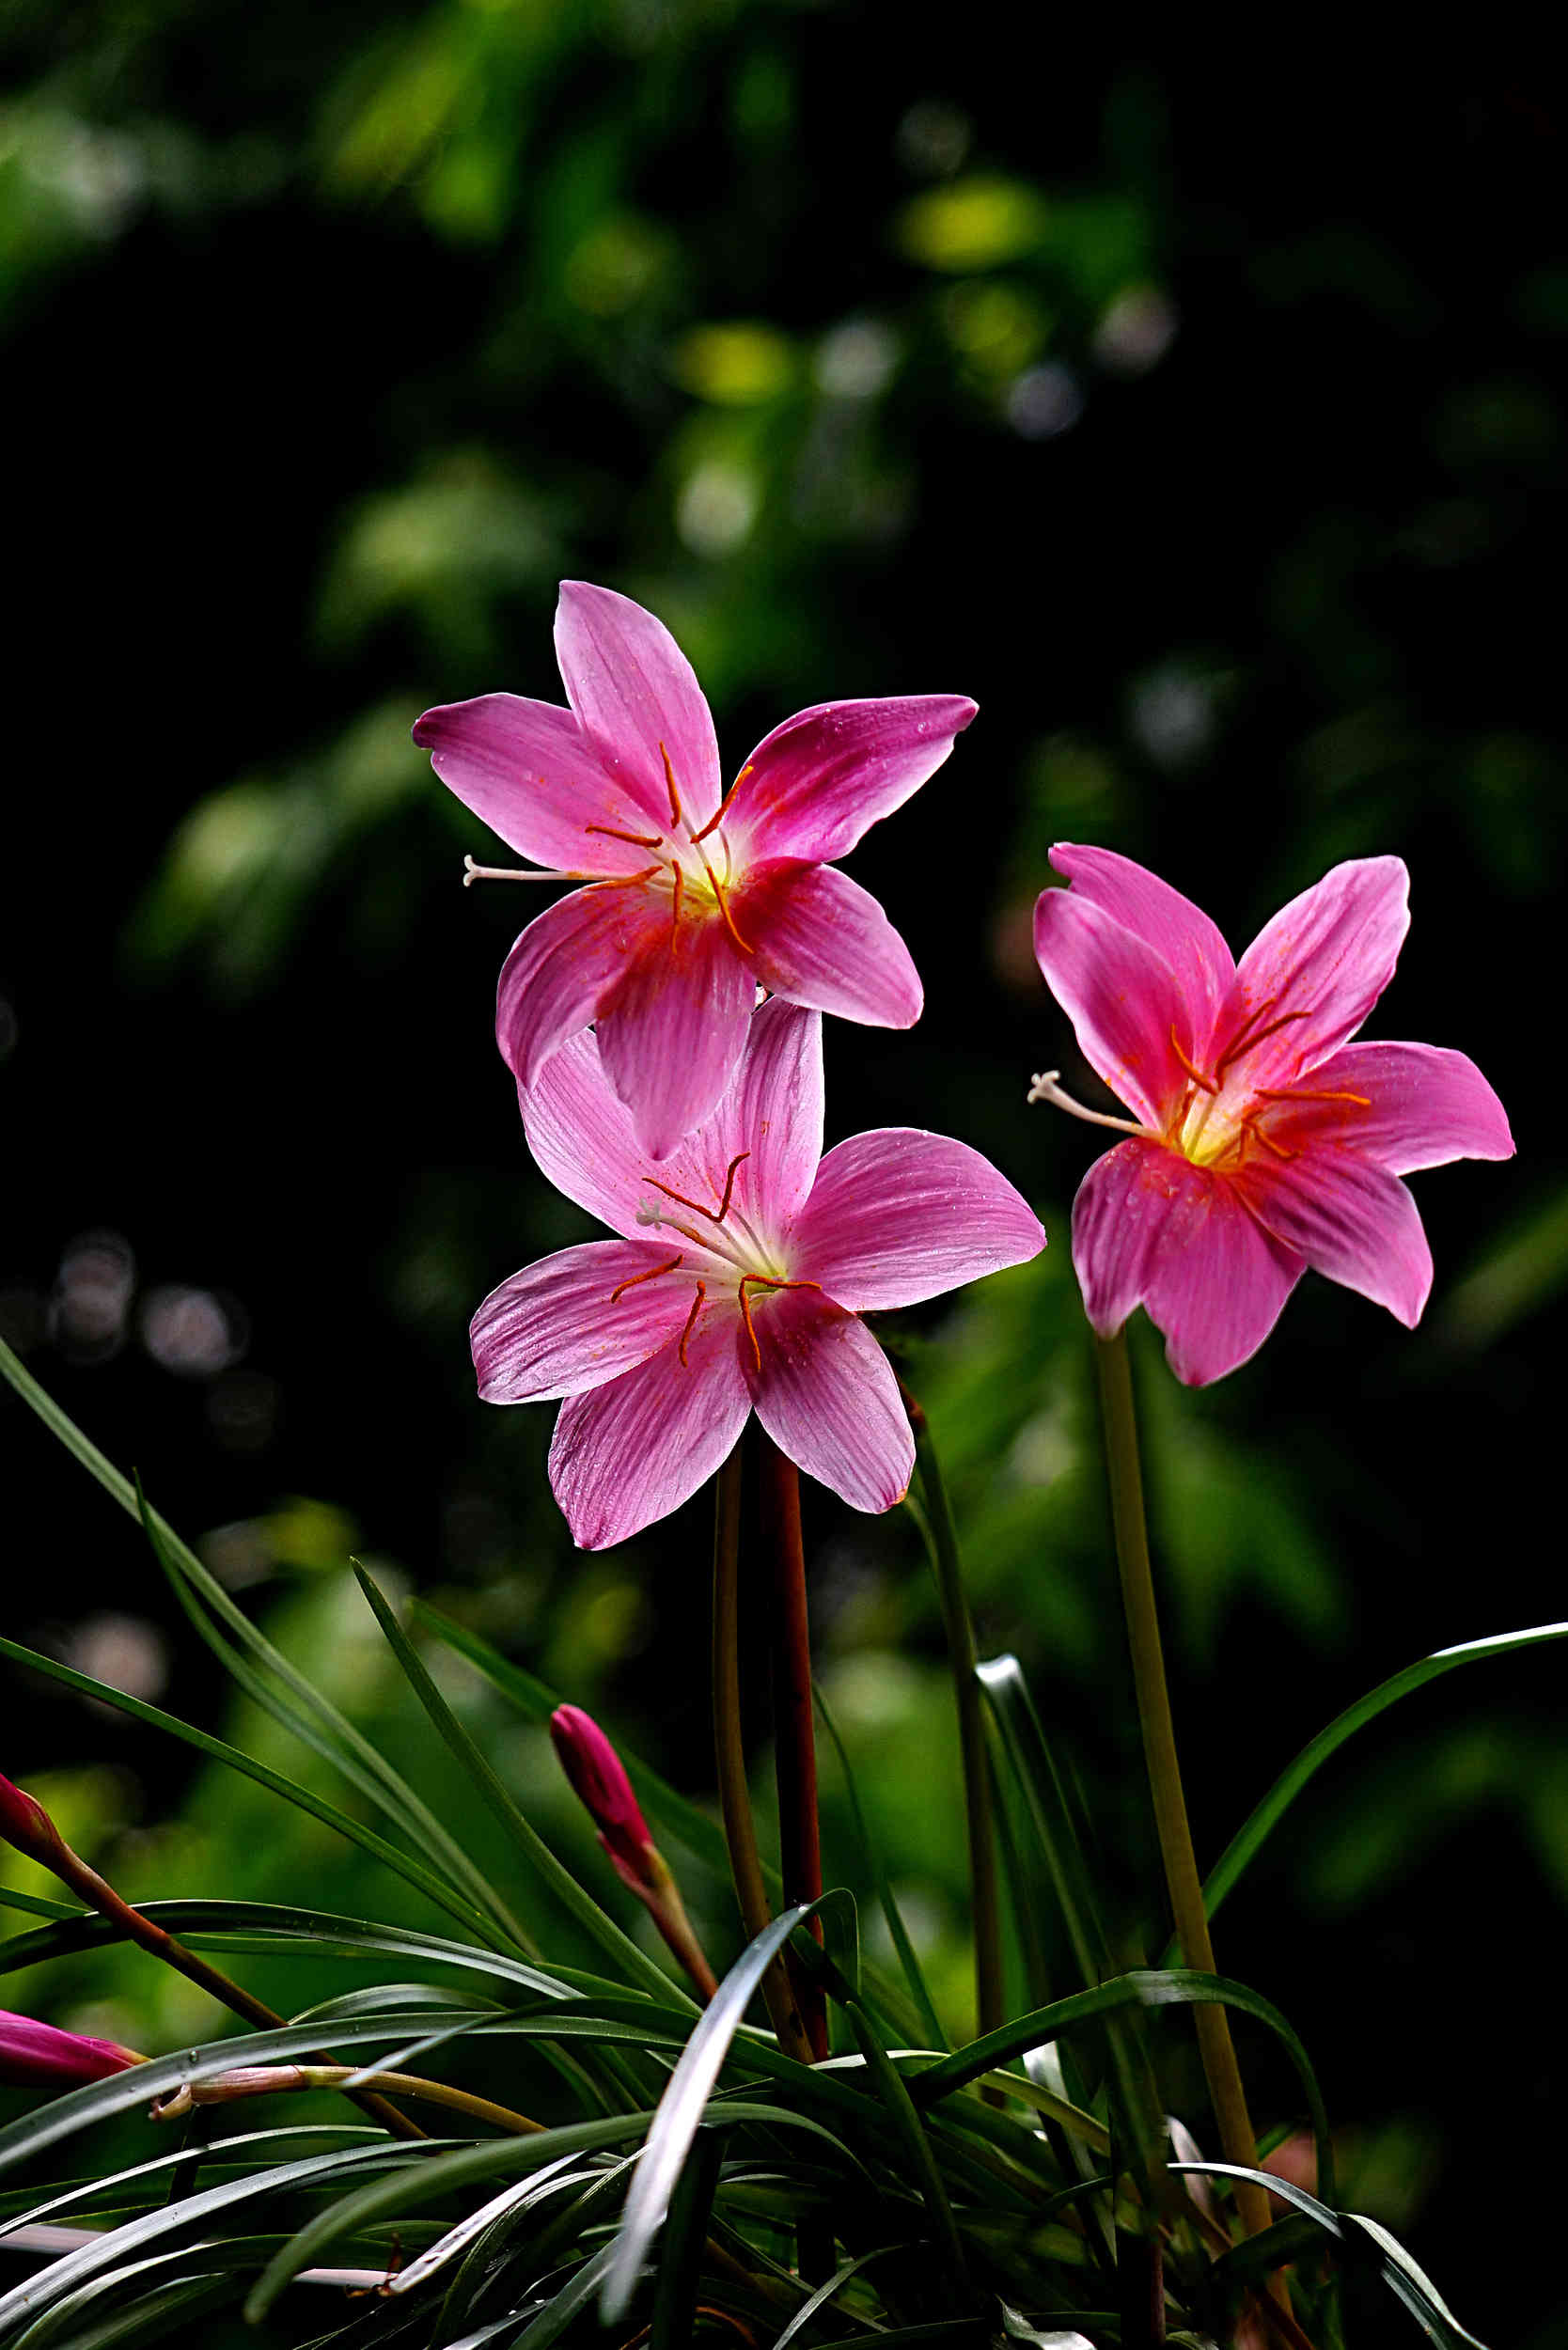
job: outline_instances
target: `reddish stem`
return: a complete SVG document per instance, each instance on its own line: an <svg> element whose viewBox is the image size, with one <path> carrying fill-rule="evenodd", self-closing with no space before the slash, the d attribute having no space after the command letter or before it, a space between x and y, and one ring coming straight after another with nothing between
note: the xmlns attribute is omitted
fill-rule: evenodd
<svg viewBox="0 0 1568 2350"><path fill-rule="evenodd" d="M771 1653L781 1866L786 1902L792 1904L817 1902L823 1891L809 1638L797 1469L760 1430L760 1511L771 1567ZM829 2053L825 2012L822 1992L792 1966L792 1980L814 2059L820 2062ZM823 1930L814 1915L809 1928L820 1943Z"/></svg>

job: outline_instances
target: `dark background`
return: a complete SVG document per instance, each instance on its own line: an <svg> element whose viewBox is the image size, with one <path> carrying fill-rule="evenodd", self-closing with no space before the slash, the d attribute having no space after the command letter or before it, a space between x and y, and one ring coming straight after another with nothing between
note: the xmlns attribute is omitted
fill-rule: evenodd
<svg viewBox="0 0 1568 2350"><path fill-rule="evenodd" d="M829 1029L829 1133L924 1122L986 1149L1046 1216L1045 1260L888 1331L929 1409L964 1512L983 1646L1016 1648L1085 1783L1129 1916L1151 1880L1066 1219L1092 1139L1022 1099L1031 1069L1081 1064L1027 953L1027 918L1052 838L1093 838L1145 859L1212 911L1235 945L1338 857L1397 850L1412 867L1414 932L1374 1029L1469 1050L1511 1108L1519 1160L1417 1179L1439 1277L1418 1334L1311 1277L1251 1366L1192 1396L1140 1347L1150 1477L1200 1858L1332 1713L1426 1650L1561 1615L1554 1330L1568 1246L1558 1087L1563 826L1560 607L1568 278L1556 85L1502 39L1394 70L1067 41L1025 57L1014 9L918 23L875 7L481 0L435 8L18 5L0 34L0 299L12 603L0 1046L6 1120L0 1317L39 1378L338 1690L425 1758L341 1588L350 1547L430 1592L703 1790L706 1512L701 1501L604 1559L573 1556L541 1474L551 1414L477 1405L464 1326L496 1280L584 1228L531 1170L489 1025L494 975L523 912L513 893L461 890L461 856L489 844L406 740L421 707L499 686L559 699L548 629L559 577L601 579L657 609L697 663L730 770L783 714L842 695L962 690L982 706L949 767L851 860L910 940L928 995L914 1034ZM1561 2340L1559 2264L1536 2249L1566 2085L1552 1996L1568 1922L1568 1748L1553 1649L1458 1675L1389 1717L1325 1774L1220 1921L1219 1964L1277 1998L1308 2041L1344 2133L1352 2200L1406 2232L1466 2322L1497 2342ZM962 2010L963 1884L934 1612L905 1520L855 1520L808 1496L819 1646L895 1874ZM212 1724L227 1703L129 1526L8 1402L4 1630ZM0 1682L0 1763L82 1821L144 1889L250 1890L306 1865L274 1806L243 1860L225 1851L223 1806L177 1747L13 1674ZM554 1799L541 1749L483 1715L524 1784ZM85 1970L86 2013L151 1995ZM1259 2049L1262 2112L1290 2105ZM1200 2112L1173 2040L1173 2096Z"/></svg>

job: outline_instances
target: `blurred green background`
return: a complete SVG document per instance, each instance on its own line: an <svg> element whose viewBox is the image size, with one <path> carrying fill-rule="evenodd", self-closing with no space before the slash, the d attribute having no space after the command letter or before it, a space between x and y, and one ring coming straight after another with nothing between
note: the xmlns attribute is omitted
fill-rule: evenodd
<svg viewBox="0 0 1568 2350"><path fill-rule="evenodd" d="M0 1066L8 1120L0 1324L40 1378L418 1779L464 1812L342 1568L352 1547L544 1674L698 1793L708 1786L704 1504L607 1556L573 1556L541 1476L552 1414L476 1403L465 1323L499 1278L587 1227L531 1170L489 1022L517 899L460 888L462 855L490 843L407 741L422 706L499 687L558 699L549 625L559 577L600 579L657 609L698 667L730 770L780 716L836 696L963 690L982 706L949 766L851 860L911 941L929 1004L912 1035L830 1028L829 1133L924 1122L984 1148L1042 1208L1053 1245L1040 1262L884 1330L929 1410L960 1506L984 1648L1016 1648L1082 1784L1126 1919L1148 1913L1151 1863L1066 1231L1091 1138L1022 1100L1033 1068L1088 1080L1027 949L1051 839L1092 838L1146 859L1211 910L1235 944L1337 857L1395 849L1413 868L1414 933L1373 1029L1470 1050L1512 1109L1520 1160L1418 1178L1439 1280L1418 1334L1311 1277L1262 1356L1211 1392L1181 1393L1140 1345L1150 1479L1200 1856L1210 1859L1288 1757L1351 1697L1430 1648L1561 1615L1554 1317L1568 1265L1568 1170L1540 1072L1560 997L1563 789L1560 624L1568 281L1557 87L1498 33L1450 57L1251 59L1053 24L1047 58L1010 8L926 19L829 0L452 0L446 7L11 0L0 28L0 276L13 608ZM1568 1741L1554 1650L1450 1679L1332 1765L1220 1921L1219 1963L1277 1998L1309 2042L1343 2135L1351 2198L1408 2235L1466 2322L1500 2342L1561 2341L1560 2274L1516 2225L1568 2090L1546 1999L1568 1924ZM807 1509L819 1656L889 1864L956 2023L966 2009L961 1827L935 1609L911 1525L854 1517L813 1489ZM414 1914L297 1817L102 1712L7 1675L0 1758L131 1892L209 1891ZM255 1746L129 1528L8 1399L5 1631ZM129 1962L86 1961L7 2000L158 2045L216 2028L195 1996ZM516 1784L615 1897L533 1731L457 1667L445 1681ZM834 1766L827 1762L829 1868L858 1867ZM299 1968L258 1985L288 2008L349 1985ZM1170 2093L1198 2128L1201 2099L1174 2031ZM1260 2111L1291 2092L1258 2050ZM701 1923L733 1946L721 1888Z"/></svg>

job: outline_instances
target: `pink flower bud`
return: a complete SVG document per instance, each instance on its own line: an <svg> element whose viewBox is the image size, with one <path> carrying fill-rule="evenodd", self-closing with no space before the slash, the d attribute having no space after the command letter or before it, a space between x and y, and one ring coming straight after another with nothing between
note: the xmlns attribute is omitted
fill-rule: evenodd
<svg viewBox="0 0 1568 2350"><path fill-rule="evenodd" d="M27 1856L53 1870L64 1848L57 1829L40 1804L0 1773L0 1837Z"/></svg>
<svg viewBox="0 0 1568 2350"><path fill-rule="evenodd" d="M550 1731L558 1758L573 1790L596 1824L601 1843L624 1882L642 1894L662 1890L662 1873L655 1869L651 1838L626 1773L611 1743L589 1716L575 1706L562 1705L551 1717Z"/></svg>
<svg viewBox="0 0 1568 2350"><path fill-rule="evenodd" d="M0 2081L9 2085L40 2083L66 2087L102 2079L146 2060L136 2051L104 2041L70 2032L18 2014L0 2011Z"/></svg>

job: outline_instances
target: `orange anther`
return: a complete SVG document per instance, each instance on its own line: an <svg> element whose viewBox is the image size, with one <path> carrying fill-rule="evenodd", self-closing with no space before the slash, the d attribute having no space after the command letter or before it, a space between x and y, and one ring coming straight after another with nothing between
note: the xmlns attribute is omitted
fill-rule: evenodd
<svg viewBox="0 0 1568 2350"><path fill-rule="evenodd" d="M678 1350L679 1359L682 1368L689 1368L687 1354L687 1344L706 1295L706 1285L699 1280L697 1284L695 1297L679 1342Z"/></svg>
<svg viewBox="0 0 1568 2350"><path fill-rule="evenodd" d="M739 951L749 956L755 950L739 933L729 911L724 887L719 882L710 864L704 859L704 870L714 895L723 921Z"/></svg>
<svg viewBox="0 0 1568 2350"><path fill-rule="evenodd" d="M1349 1091L1293 1088L1279 1089L1259 1088L1254 1089L1259 1098L1274 1101L1308 1101L1339 1102L1368 1108L1372 1106L1371 1100Z"/></svg>
<svg viewBox="0 0 1568 2350"><path fill-rule="evenodd" d="M747 1274L742 1277L738 1290L738 1302L748 1339L752 1348L756 1370L760 1372L762 1366L760 1350L753 1324L746 1293L748 1286L764 1287L775 1290L821 1289L821 1284L808 1280L792 1280Z"/></svg>
<svg viewBox="0 0 1568 2350"><path fill-rule="evenodd" d="M663 844L662 836L642 836L617 827L596 824L588 824L584 827L584 833L601 835L650 849L659 849Z"/></svg>
<svg viewBox="0 0 1568 2350"><path fill-rule="evenodd" d="M1218 1083L1200 1071L1184 1053L1178 1041L1174 1022L1168 1030L1171 1048L1182 1067L1193 1083L1210 1095L1216 1095L1220 1089Z"/></svg>
<svg viewBox="0 0 1568 2350"><path fill-rule="evenodd" d="M702 828L691 836L693 845L699 843L717 828L723 820L724 810L722 805L720 808Z"/></svg>
<svg viewBox="0 0 1568 2350"><path fill-rule="evenodd" d="M752 1154L745 1151L729 1162L720 1205L717 1211L705 1207L653 1177L645 1178L651 1186L716 1224L723 1222L728 1213L737 1168Z"/></svg>
<svg viewBox="0 0 1568 2350"><path fill-rule="evenodd" d="M647 880L664 870L658 863L647 866L629 875L599 878L589 883L591 888L608 889L632 885Z"/></svg>
<svg viewBox="0 0 1568 2350"><path fill-rule="evenodd" d="M661 740L659 744L669 798L672 824L679 825L682 821L682 807L670 760L666 745Z"/></svg>
<svg viewBox="0 0 1568 2350"><path fill-rule="evenodd" d="M615 1303L631 1288L681 1266L683 1262L683 1254L678 1254L669 1260L626 1278L613 1289L608 1302Z"/></svg>
<svg viewBox="0 0 1568 2350"><path fill-rule="evenodd" d="M1309 1018L1309 1012L1304 1010L1284 1014L1248 1035L1253 1020L1268 1010L1277 999L1270 997L1244 1026L1216 1064L1215 1076L1222 1079L1225 1069L1233 1061L1248 1054L1270 1036L1291 1024Z"/></svg>
<svg viewBox="0 0 1568 2350"><path fill-rule="evenodd" d="M1240 1120L1241 1126L1259 1142L1283 1160L1294 1160L1300 1153L1276 1142L1250 1117Z"/></svg>

